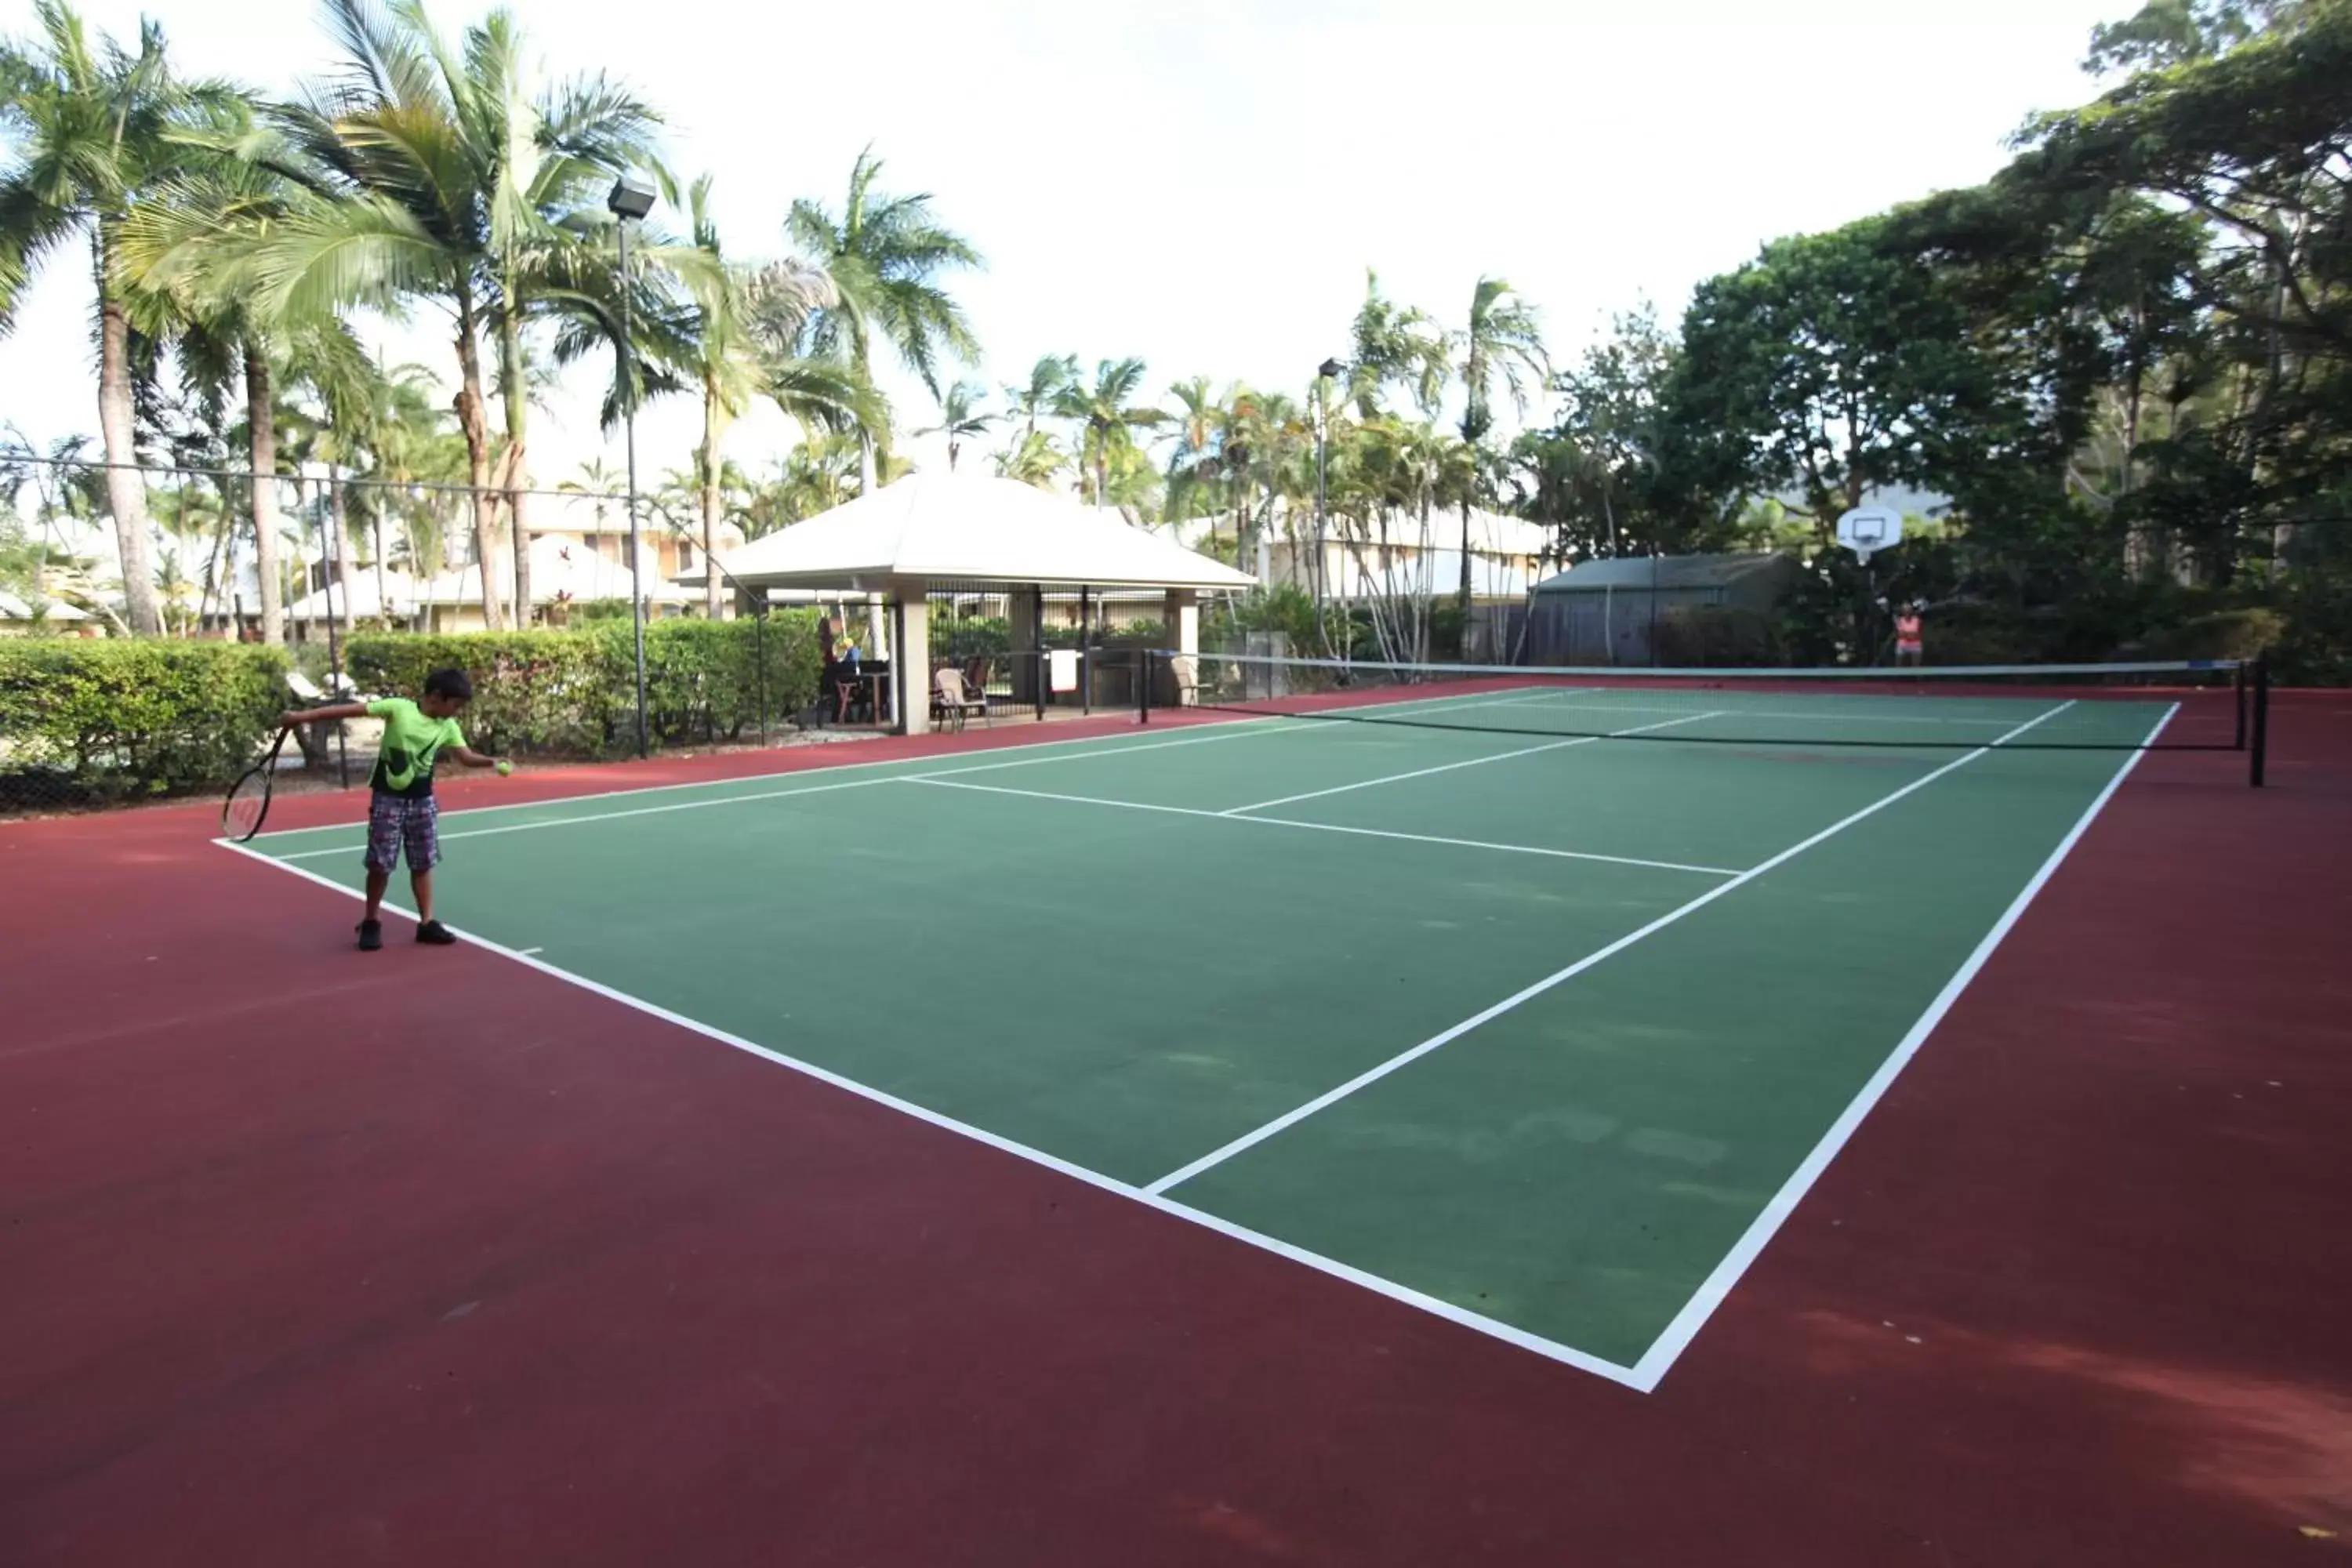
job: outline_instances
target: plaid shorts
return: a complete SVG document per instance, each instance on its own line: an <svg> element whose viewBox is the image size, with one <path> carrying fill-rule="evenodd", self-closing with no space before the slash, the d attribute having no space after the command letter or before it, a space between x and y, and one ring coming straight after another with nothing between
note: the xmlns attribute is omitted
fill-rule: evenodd
<svg viewBox="0 0 2352 1568"><path fill-rule="evenodd" d="M364 867L371 871L388 873L394 868L404 847L411 874L431 869L438 862L437 803L432 795L413 798L380 792L373 795Z"/></svg>

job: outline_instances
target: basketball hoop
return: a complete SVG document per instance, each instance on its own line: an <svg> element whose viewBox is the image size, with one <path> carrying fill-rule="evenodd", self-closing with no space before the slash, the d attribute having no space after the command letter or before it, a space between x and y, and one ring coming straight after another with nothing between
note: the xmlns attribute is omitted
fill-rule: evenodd
<svg viewBox="0 0 2352 1568"><path fill-rule="evenodd" d="M1903 525L1899 515L1885 508L1867 507L1850 510L1838 520L1835 531L1839 542L1852 551L1865 563L1877 551L1897 545L1902 542Z"/></svg>

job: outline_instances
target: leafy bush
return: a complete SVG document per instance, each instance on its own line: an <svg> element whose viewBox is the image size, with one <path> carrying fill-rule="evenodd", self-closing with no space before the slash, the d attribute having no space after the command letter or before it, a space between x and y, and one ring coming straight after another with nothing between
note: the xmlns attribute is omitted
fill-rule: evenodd
<svg viewBox="0 0 2352 1568"><path fill-rule="evenodd" d="M1010 652L1012 644L1009 620L997 616L953 616L934 609L929 618L929 643L934 656L961 662L974 657L1002 658Z"/></svg>
<svg viewBox="0 0 2352 1568"><path fill-rule="evenodd" d="M814 611L772 614L764 629L755 617L723 622L688 617L650 623L646 631L647 721L653 736L666 744L738 738L759 724L761 709L761 654L765 654L766 705L771 721L799 711L814 700L821 659L815 638ZM614 700L623 731L633 728L633 648L630 626L622 625L598 628L620 686Z"/></svg>
<svg viewBox="0 0 2352 1568"><path fill-rule="evenodd" d="M289 660L279 650L238 644L152 640L37 639L0 642L0 803L34 805L62 805L224 787L257 758L291 698L285 682Z"/></svg>
<svg viewBox="0 0 2352 1568"><path fill-rule="evenodd" d="M538 630L517 632L445 634L357 634L347 644L348 667L361 692L369 697L418 696L429 673L446 668L463 668L473 681L474 699L461 723L470 742L487 751L594 755L608 749L614 728L615 684L609 664L610 651L596 633Z"/></svg>
<svg viewBox="0 0 2352 1568"><path fill-rule="evenodd" d="M1787 644L1780 616L1738 605L1675 606L1661 616L1655 633L1656 653L1661 664L1682 668L1770 668L1786 664Z"/></svg>
<svg viewBox="0 0 2352 1568"><path fill-rule="evenodd" d="M2286 632L2286 618L2278 611L2260 607L2224 611L2198 616L2150 636L2147 647L2151 657L2159 658L2210 659L2251 659L2278 645Z"/></svg>
<svg viewBox="0 0 2352 1568"><path fill-rule="evenodd" d="M591 756L624 750L634 742L635 689L633 627L625 622L600 622L582 630L451 634L362 634L349 645L353 679L369 695L414 695L435 668L463 668L474 680L475 698L463 722L468 737L488 750ZM819 662L813 611L724 621L682 618L651 622L646 628L647 718L653 738L664 743L739 739L760 721L763 650L767 711L772 723L799 710L814 700Z"/></svg>

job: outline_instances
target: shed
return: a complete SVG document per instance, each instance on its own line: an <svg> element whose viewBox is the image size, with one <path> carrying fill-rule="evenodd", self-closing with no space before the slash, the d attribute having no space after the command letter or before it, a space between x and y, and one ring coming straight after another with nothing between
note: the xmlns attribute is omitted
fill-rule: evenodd
<svg viewBox="0 0 2352 1568"><path fill-rule="evenodd" d="M1747 610L1767 615L1780 609L1804 579L1806 567L1792 554L1776 552L1604 558L1588 561L1537 584L1528 638L1528 658L1535 662L1576 665L1650 665L1655 661L1658 627L1669 617L1705 609Z"/></svg>

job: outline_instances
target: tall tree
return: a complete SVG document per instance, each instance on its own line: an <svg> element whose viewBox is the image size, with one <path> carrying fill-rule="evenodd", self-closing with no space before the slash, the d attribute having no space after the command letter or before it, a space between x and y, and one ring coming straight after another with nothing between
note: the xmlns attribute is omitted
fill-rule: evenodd
<svg viewBox="0 0 2352 1568"><path fill-rule="evenodd" d="M1347 366L1346 399L1356 406L1360 416L1369 418L1380 411L1383 393L1402 389L1423 416L1434 416L1453 373L1450 342L1431 317L1415 308L1400 305L1382 294L1377 273L1367 270L1365 298L1351 326L1351 356Z"/></svg>
<svg viewBox="0 0 2352 1568"><path fill-rule="evenodd" d="M688 204L691 230L688 247L659 254L683 283L688 318L680 335L679 368L701 394L702 434L696 454L696 497L706 561L715 558L722 507L723 441L728 429L757 396L772 391L788 403L793 393L831 411L861 389L835 372L835 386L813 387L810 375L825 368L793 364L792 341L809 314L836 302L829 279L806 268L785 265L753 269L728 263L711 206L711 180L707 174L691 185ZM717 619L722 607L719 573L706 566L706 615ZM779 318L792 323L782 332L772 331ZM762 337L761 321L771 324L772 337Z"/></svg>
<svg viewBox="0 0 2352 1568"><path fill-rule="evenodd" d="M1079 380L1080 373L1076 355L1042 355L1033 366L1025 384L1007 385L1003 389L1013 413L1023 420L1024 446L1036 432L1039 416L1051 415L1061 392Z"/></svg>
<svg viewBox="0 0 2352 1568"><path fill-rule="evenodd" d="M1095 480L1094 500L1097 506L1108 505L1110 472L1116 454L1135 449L1137 432L1166 424L1169 416L1158 408L1134 406L1132 400L1139 394L1147 370L1143 360L1101 360L1092 387L1080 384L1066 387L1056 397L1055 411L1080 426L1080 461L1091 468Z"/></svg>
<svg viewBox="0 0 2352 1568"><path fill-rule="evenodd" d="M812 199L795 199L786 220L787 237L802 258L829 277L838 301L813 316L810 348L818 354L843 354L869 384L872 378L871 350L877 336L937 397L942 361L971 362L979 349L967 318L941 280L954 273L985 266L978 248L933 217L930 194L891 195L875 188L884 164L868 147L856 160L838 213Z"/></svg>
<svg viewBox="0 0 2352 1568"><path fill-rule="evenodd" d="M1059 489L1059 479L1069 465L1069 456L1062 450L1050 431L1034 429L1027 432L1014 446L992 457L992 464L996 475L1051 491Z"/></svg>
<svg viewBox="0 0 2352 1568"><path fill-rule="evenodd" d="M1465 327L1454 340L1465 403L1459 428L1463 443L1483 455L1493 426L1493 394L1498 378L1518 413L1525 414L1528 380L1540 381L1549 372L1537 312L1501 279L1486 277L1477 280ZM1459 601L1465 623L1471 596L1471 517L1478 487L1473 486L1463 494Z"/></svg>
<svg viewBox="0 0 2352 1568"><path fill-rule="evenodd" d="M323 192L341 198L298 214L263 252L257 277L274 304L291 309L430 300L449 311L459 373L455 409L467 447L486 620L496 630L504 619L494 580L496 500L520 484L520 402L529 395L520 342L535 272L586 266L579 251L563 248L561 223L576 218L601 181L639 159L654 121L650 110L599 77L561 85L541 99L520 90L517 33L503 11L466 32L462 48L444 38L416 0L325 0L328 23L343 56L334 77L272 113ZM509 425L505 478L494 484L481 349L485 329L499 332L499 378Z"/></svg>
<svg viewBox="0 0 2352 1568"><path fill-rule="evenodd" d="M320 198L278 172L294 155L282 141L258 124L251 106L240 100L217 108L205 121L174 132L186 153L179 165L124 222L118 255L121 275L131 288L163 300L186 331L179 344L184 367L202 363L199 344L217 343L241 385L249 514L264 641L276 645L284 636L277 554L277 397L287 378L309 375L360 387L369 381L364 354L347 324L330 312L299 317L270 313L265 296L252 287L251 260L295 210Z"/></svg>
<svg viewBox="0 0 2352 1568"><path fill-rule="evenodd" d="M940 423L915 431L916 436L942 435L947 438L950 472L955 471L962 442L987 435L998 416L980 412L979 405L984 391L975 383L959 380L940 397Z"/></svg>
<svg viewBox="0 0 2352 1568"><path fill-rule="evenodd" d="M150 550L150 521L134 440L132 334L117 255L123 223L144 195L173 173L184 153L173 132L193 115L234 96L218 84L180 80L170 69L161 26L143 21L135 52L102 34L95 46L80 16L61 0L37 0L37 38L0 46L0 123L11 146L0 176L0 332L13 327L18 300L34 268L75 236L87 237L96 287L100 420L109 505L118 537L128 618L133 630L152 636L163 630Z"/></svg>

